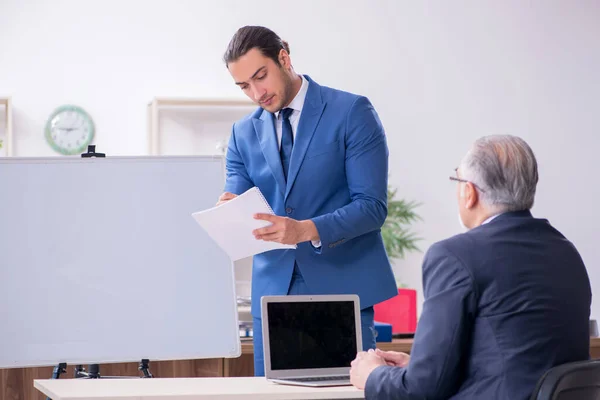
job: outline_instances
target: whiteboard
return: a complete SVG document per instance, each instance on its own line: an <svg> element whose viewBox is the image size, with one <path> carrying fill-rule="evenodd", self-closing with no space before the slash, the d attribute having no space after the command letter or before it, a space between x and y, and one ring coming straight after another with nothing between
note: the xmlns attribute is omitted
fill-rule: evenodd
<svg viewBox="0 0 600 400"><path fill-rule="evenodd" d="M79 364L183 359L237 357L241 354L233 263L190 216L193 212L214 206L224 186L223 157L154 157L60 158L0 158L0 367L48 366L63 362Z"/></svg>

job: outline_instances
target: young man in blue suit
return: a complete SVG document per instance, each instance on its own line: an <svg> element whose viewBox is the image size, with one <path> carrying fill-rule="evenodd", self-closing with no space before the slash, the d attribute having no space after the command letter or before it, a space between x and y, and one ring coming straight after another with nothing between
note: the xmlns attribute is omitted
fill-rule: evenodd
<svg viewBox="0 0 600 400"><path fill-rule="evenodd" d="M354 385L365 390L365 399L491 399L522 400L529 399L540 377L554 365L589 359L589 321L591 301L591 289L586 269L575 247L546 220L534 218L529 210L533 206L538 178L537 164L533 152L522 139L511 136L492 136L477 140L451 179L458 182L457 192L460 221L469 231L433 245L426 254L423 265L424 303L410 356L402 353L374 351L359 353L352 363L351 378Z"/></svg>
<svg viewBox="0 0 600 400"><path fill-rule="evenodd" d="M271 225L253 232L257 239L297 245L297 250L278 250L256 255L253 260L252 283L252 313L255 327L254 336L255 375L264 375L260 301L263 295L310 294L356 294L360 297L363 344L364 349L374 348L373 305L397 295L397 288L380 232L387 215L388 152L384 130L377 114L367 98L319 85L307 75L299 75L293 70L288 44L271 30L257 26L247 26L237 30L223 58L236 84L259 108L250 115L234 124L226 156L227 174L225 191L218 202L227 201L255 186L260 189L276 215L257 215L258 219L267 220Z"/></svg>

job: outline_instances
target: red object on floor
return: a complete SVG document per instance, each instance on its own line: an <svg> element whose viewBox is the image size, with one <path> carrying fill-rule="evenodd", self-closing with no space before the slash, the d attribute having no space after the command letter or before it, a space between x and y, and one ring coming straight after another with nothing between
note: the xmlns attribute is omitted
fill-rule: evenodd
<svg viewBox="0 0 600 400"><path fill-rule="evenodd" d="M398 289L398 295L374 306L374 320L377 321L392 324L392 333L415 333L417 323L416 296L416 290L412 289Z"/></svg>

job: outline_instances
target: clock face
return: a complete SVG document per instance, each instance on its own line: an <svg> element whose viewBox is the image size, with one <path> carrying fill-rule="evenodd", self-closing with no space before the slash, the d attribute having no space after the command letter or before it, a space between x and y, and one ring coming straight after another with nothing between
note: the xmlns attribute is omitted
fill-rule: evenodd
<svg viewBox="0 0 600 400"><path fill-rule="evenodd" d="M45 130L45 135L46 139L52 148L60 154L69 155L81 154L85 151L92 140L94 136L94 125L90 116L82 108L75 106L68 105L66 106L61 106L52 113L47 122Z"/></svg>

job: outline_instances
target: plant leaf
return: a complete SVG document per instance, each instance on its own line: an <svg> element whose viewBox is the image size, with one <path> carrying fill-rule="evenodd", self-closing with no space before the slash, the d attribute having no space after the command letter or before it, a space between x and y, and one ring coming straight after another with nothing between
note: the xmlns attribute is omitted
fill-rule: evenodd
<svg viewBox="0 0 600 400"><path fill-rule="evenodd" d="M408 201L404 199L396 199L397 189L388 187L388 214L381 231L382 236L388 257L400 259L404 258L407 252L414 251L420 251L416 243L422 239L418 237L410 231L411 225L416 221L423 220L414 210L422 204L414 201Z"/></svg>

